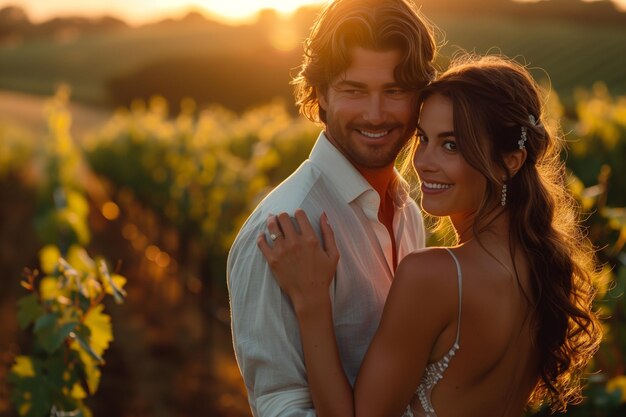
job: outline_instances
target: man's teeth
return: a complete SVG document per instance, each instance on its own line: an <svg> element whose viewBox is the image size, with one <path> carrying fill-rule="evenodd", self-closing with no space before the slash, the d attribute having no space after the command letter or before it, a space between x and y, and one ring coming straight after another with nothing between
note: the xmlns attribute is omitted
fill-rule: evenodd
<svg viewBox="0 0 626 417"><path fill-rule="evenodd" d="M379 138L384 136L389 133L389 131L377 132L370 132L362 130L358 131L363 135L372 138Z"/></svg>
<svg viewBox="0 0 626 417"><path fill-rule="evenodd" d="M451 185L449 184L434 183L430 183L423 181L423 185L427 188L434 189L447 189L451 187Z"/></svg>

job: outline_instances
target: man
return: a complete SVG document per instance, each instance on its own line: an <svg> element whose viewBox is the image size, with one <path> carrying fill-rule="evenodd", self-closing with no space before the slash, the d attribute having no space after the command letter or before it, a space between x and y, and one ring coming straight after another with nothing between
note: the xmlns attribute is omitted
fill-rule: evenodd
<svg viewBox="0 0 626 417"><path fill-rule="evenodd" d="M231 304L234 349L247 389L251 408L254 416L314 416L303 359L297 320L288 298L282 294L256 242L259 235L265 231L267 216L302 208L318 228L321 214L325 212L333 229L341 256L334 282L331 288L336 333L346 374L353 384L364 355L378 324L396 265L407 254L424 246L423 222L415 203L408 197L405 184L394 169L394 162L399 152L414 135L417 120L416 95L435 75L432 65L435 49L432 31L408 0L333 0L320 14L305 45L305 57L300 73L294 81L298 103L303 114L324 127L307 161L263 200L248 219L236 239L228 258L228 281ZM281 239L281 234L272 234L270 240Z"/></svg>

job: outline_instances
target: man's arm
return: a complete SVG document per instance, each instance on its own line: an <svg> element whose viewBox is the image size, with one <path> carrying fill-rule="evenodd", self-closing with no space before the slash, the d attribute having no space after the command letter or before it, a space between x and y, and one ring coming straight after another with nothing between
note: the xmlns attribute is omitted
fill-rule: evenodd
<svg viewBox="0 0 626 417"><path fill-rule="evenodd" d="M352 388L343 370L334 330L332 312L332 304L329 292L329 286L335 274L339 255L332 230L329 226L325 215L322 216L321 225L323 240L322 246L303 210L296 210L295 217L301 233L297 232L288 215L283 213L268 220L268 232L273 233L283 233L282 238L276 241L272 249L262 235L258 240L259 247L267 260L281 287L290 297L299 322L304 354L312 396L318 416L339 416L346 417L354 415Z"/></svg>
<svg viewBox="0 0 626 417"><path fill-rule="evenodd" d="M257 417L289 416L298 417L315 417L305 372L298 323L290 301L281 291L256 243L257 235L266 227L263 221L257 227L246 225L238 237L229 254L227 272L231 311L233 342L238 363L248 391L249 401L253 414Z"/></svg>

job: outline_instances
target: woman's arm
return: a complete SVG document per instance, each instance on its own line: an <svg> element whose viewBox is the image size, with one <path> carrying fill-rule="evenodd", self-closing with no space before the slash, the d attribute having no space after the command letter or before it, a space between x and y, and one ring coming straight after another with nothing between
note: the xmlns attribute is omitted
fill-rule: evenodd
<svg viewBox="0 0 626 417"><path fill-rule="evenodd" d="M345 374L341 363L334 331L331 302L329 292L329 286L334 276L339 256L332 231L324 214L321 219L321 226L324 248L320 246L314 231L303 210L296 210L295 217L301 232L297 232L288 215L284 213L268 220L269 233L278 236L271 248L263 235L259 237L258 244L281 287L291 298L299 323L309 386L318 417L335 416L348 417L354 415L352 389Z"/></svg>
<svg viewBox="0 0 626 417"><path fill-rule="evenodd" d="M401 261L397 269L385 306L378 329L372 341L362 364L354 387L355 403L355 415L359 417L380 416L401 416L413 396L428 363L441 358L450 348L455 340L438 340L440 336L448 326L456 326L457 301L456 282L456 271L451 258L445 251L429 249L421 252L410 254Z"/></svg>
<svg viewBox="0 0 626 417"><path fill-rule="evenodd" d="M340 359L334 329L332 317L332 307L329 298L327 302L315 309L301 309L297 314L300 327L301 338L303 347L305 364L307 368L307 377L317 417L337 416L348 417L354 416L353 397L353 390L345 374Z"/></svg>
<svg viewBox="0 0 626 417"><path fill-rule="evenodd" d="M271 248L263 235L259 237L259 245L281 287L291 297L299 322L309 385L317 415L321 417L330 416L400 416L410 401L418 385L427 362L442 356L452 346L435 346L440 334L450 325L456 325L457 300L456 283L456 270L449 255L441 250L428 250L407 256L398 266L377 332L367 352L355 385L354 395L341 365L332 320L332 309L328 287L333 278L339 256L330 227L323 215L321 227L325 250L321 247L304 211L298 210L294 216L302 232L296 231L288 215L284 214L268 220L269 233L279 236Z"/></svg>

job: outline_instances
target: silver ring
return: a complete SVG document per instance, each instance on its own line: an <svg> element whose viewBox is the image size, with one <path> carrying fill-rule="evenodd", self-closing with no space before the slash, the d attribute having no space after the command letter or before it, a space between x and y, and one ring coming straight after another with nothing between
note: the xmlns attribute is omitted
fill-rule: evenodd
<svg viewBox="0 0 626 417"><path fill-rule="evenodd" d="M279 238L278 237L282 236L280 234L276 234L272 233L271 235L270 233L270 237L271 241L274 241Z"/></svg>

